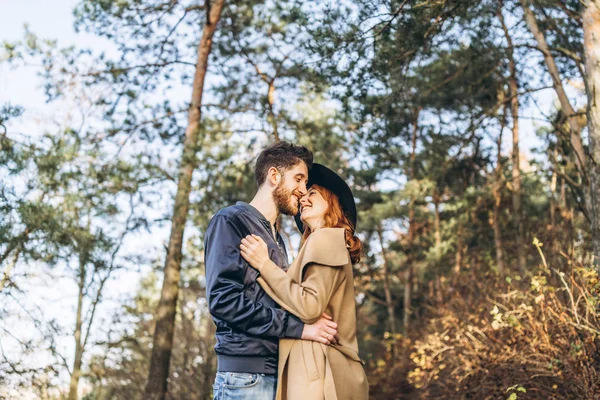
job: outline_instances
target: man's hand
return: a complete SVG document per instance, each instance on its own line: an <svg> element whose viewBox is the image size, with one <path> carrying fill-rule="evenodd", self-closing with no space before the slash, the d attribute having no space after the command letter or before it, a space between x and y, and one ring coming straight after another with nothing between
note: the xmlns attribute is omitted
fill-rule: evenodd
<svg viewBox="0 0 600 400"><path fill-rule="evenodd" d="M323 313L320 319L314 323L309 325L305 324L302 333L301 339L314 341L326 344L326 345L337 344L339 340L339 337L337 329L337 323L333 322L331 317L327 314Z"/></svg>

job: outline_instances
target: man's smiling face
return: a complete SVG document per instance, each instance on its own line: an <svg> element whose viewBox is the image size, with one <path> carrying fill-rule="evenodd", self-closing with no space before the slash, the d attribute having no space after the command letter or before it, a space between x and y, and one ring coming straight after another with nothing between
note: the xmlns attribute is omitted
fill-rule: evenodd
<svg viewBox="0 0 600 400"><path fill-rule="evenodd" d="M283 174L279 183L273 192L273 198L280 213L288 215L297 215L299 208L299 200L307 191L306 185L308 181L308 169L305 163L301 161Z"/></svg>

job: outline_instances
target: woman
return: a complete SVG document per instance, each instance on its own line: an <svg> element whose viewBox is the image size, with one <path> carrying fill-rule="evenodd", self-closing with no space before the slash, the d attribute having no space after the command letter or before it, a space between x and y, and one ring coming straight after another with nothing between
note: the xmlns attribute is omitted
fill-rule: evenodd
<svg viewBox="0 0 600 400"><path fill-rule="evenodd" d="M260 272L259 283L269 295L284 308L307 323L315 322L325 311L338 325L339 341L329 337L333 344L329 346L317 342L294 339L280 339L279 352L277 400L331 399L342 400L352 399L363 400L368 399L368 383L358 352L356 333L356 315L352 265L360 260L361 242L354 234L356 223L356 208L351 190L337 174L320 164L313 164L310 175L308 193L300 199L300 214L296 221L303 235L304 243L296 259L286 273L269 259L267 247L263 240L254 234L243 239L240 246L242 255L249 264Z"/></svg>

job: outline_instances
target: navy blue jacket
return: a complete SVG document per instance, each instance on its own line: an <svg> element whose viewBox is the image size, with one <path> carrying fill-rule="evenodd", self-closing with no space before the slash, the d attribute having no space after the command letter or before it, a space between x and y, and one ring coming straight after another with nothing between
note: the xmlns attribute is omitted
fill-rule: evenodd
<svg viewBox="0 0 600 400"><path fill-rule="evenodd" d="M287 253L281 236L277 233L277 241L273 238L270 222L255 208L244 202L238 202L234 205L221 210L211 219L205 237L206 293L210 312L216 325L216 343L215 348L218 358L218 371L230 372L277 373L278 338L300 338L304 325L299 319L279 307L264 291L256 281L259 273L247 264L240 254L241 239L250 234L259 235L268 245L270 258L274 263L287 269L288 265Z"/></svg>

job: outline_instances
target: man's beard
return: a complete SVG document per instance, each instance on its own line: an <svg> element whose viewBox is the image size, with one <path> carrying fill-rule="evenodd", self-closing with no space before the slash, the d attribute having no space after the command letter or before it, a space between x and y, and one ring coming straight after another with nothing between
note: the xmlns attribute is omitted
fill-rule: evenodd
<svg viewBox="0 0 600 400"><path fill-rule="evenodd" d="M279 213L287 215L296 215L298 212L298 203L292 204L292 192L285 189L284 185L284 180L281 180L279 184L273 192L272 196Z"/></svg>

